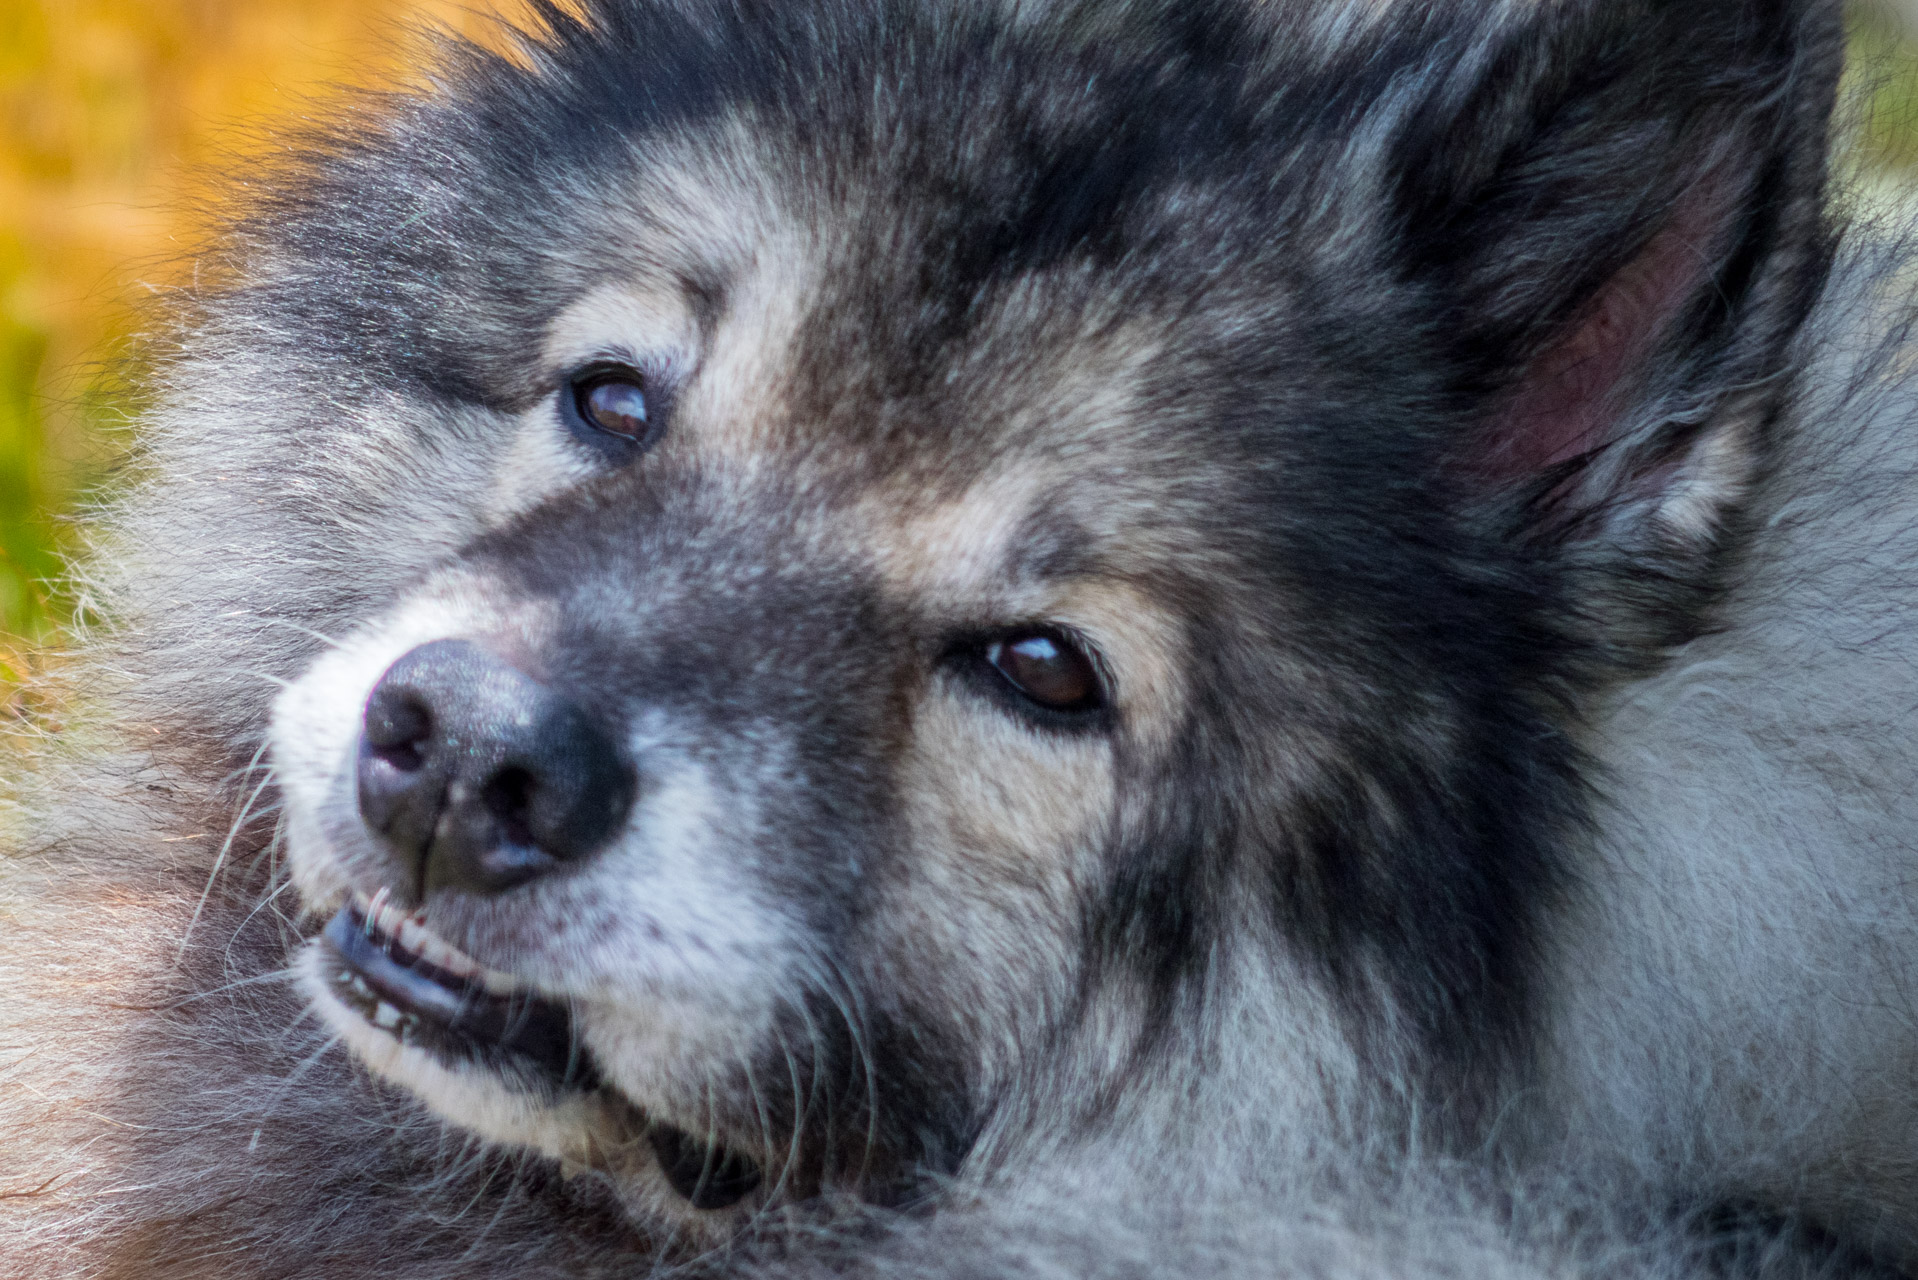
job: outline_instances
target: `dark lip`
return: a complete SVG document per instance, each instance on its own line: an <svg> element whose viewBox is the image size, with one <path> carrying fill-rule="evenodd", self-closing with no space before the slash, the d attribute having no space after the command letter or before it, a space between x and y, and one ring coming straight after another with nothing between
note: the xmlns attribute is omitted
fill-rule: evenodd
<svg viewBox="0 0 1918 1280"><path fill-rule="evenodd" d="M578 1043L568 1011L558 1003L525 993L499 994L466 977L449 972L407 949L396 938L372 926L363 912L349 904L333 917L320 936L335 967L327 976L334 993L368 1021L389 1030L404 1043L424 1047L447 1061L476 1062L561 1091L588 1091L600 1088L600 1075L586 1050ZM647 1119L645 1131L667 1182L697 1210L721 1209L737 1203L763 1183L763 1170L757 1162L722 1147L701 1142L682 1129ZM380 1019L382 1004L391 1006L398 1019Z"/></svg>
<svg viewBox="0 0 1918 1280"><path fill-rule="evenodd" d="M511 1066L564 1089L586 1090L598 1087L598 1073L585 1049L577 1041L568 1009L558 1003L526 993L499 994L433 964L403 947L396 939L375 929L360 910L350 904L334 916L322 933L323 944L339 967L327 976L336 995L378 1026L380 1003L390 1005L400 1019L388 1029L405 1043L420 1045L447 1059L482 1060L495 1067Z"/></svg>

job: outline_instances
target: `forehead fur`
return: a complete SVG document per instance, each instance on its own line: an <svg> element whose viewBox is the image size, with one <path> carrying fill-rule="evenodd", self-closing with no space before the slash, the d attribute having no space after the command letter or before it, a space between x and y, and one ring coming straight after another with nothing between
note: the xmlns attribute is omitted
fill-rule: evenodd
<svg viewBox="0 0 1918 1280"><path fill-rule="evenodd" d="M1192 281L1239 282L1262 262L1269 286L1287 230L1322 197L1323 130L1350 131L1356 91L1349 66L1329 66L1326 41L1300 38L1325 7L1205 5L1011 6L1021 23L999 6L826 3L707 6L600 0L580 23L559 19L516 60L453 48L439 91L399 105L370 131L333 143L273 201L253 232L269 283L246 294L249 312L295 306L334 314L338 347L303 354L401 376L450 399L518 403L535 389L526 356L552 318L615 270L664 270L698 296L719 301L740 257L786 252L745 220L776 203L786 225L834 229L813 255L837 293L825 321L890 347L887 392L946 373L944 353L974 336L980 301L1041 271L1080 272L1078 292L1104 292L1115 306L1192 306ZM1366 95L1431 55L1429 47L1381 46L1350 36L1349 59L1367 67ZM689 145L701 150L702 189L687 194L669 176ZM718 211L718 225L689 244L684 233ZM1161 284L1178 270L1176 299ZM915 305L895 305L903 284Z"/></svg>

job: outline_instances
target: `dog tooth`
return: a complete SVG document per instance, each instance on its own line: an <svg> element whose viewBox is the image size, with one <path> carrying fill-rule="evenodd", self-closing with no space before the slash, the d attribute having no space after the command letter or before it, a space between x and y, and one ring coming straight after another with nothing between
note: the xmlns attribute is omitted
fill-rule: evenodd
<svg viewBox="0 0 1918 1280"><path fill-rule="evenodd" d="M392 1031L400 1025L403 1015L396 1007L382 1000L378 1005L372 1019L373 1023L382 1029Z"/></svg>
<svg viewBox="0 0 1918 1280"><path fill-rule="evenodd" d="M422 931L419 953L426 959L440 967L463 977L473 977L480 967L473 959L436 936Z"/></svg>
<svg viewBox="0 0 1918 1280"><path fill-rule="evenodd" d="M436 963L442 967L466 977L472 977L478 973L480 966L464 953L436 939L433 942Z"/></svg>
<svg viewBox="0 0 1918 1280"><path fill-rule="evenodd" d="M372 932L395 940L403 949L454 975L480 982L490 994L509 995L521 989L521 983L511 975L486 966L434 934L417 915L409 913L389 900L389 890L383 888L370 897L356 891L353 897Z"/></svg>

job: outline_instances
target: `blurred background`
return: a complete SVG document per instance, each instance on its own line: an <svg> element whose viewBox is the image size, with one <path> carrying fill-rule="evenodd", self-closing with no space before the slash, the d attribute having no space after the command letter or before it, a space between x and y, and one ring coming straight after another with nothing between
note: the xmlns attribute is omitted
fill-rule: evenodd
<svg viewBox="0 0 1918 1280"><path fill-rule="evenodd" d="M419 29L438 27L484 41L498 40L498 19L524 16L515 0L0 0L0 691L71 606L58 587L62 553L73 546L71 514L86 494L111 481L114 460L124 452L126 415L137 403L140 300L191 271L190 253L220 189L269 146L272 128L323 109L335 85L388 84L406 77L421 51Z"/></svg>
<svg viewBox="0 0 1918 1280"><path fill-rule="evenodd" d="M111 483L113 460L124 451L126 415L137 405L139 299L191 270L186 257L220 188L208 176L238 174L269 145L272 125L312 114L338 84L381 84L405 77L421 43L407 31L429 24L484 40L497 39L497 16L519 16L514 0L0 0L0 687L22 674L35 644L51 636L70 606L57 587L62 551L73 546L71 513L86 494ZM1918 179L1918 0L1873 0L1852 7L1854 127L1844 150L1866 199L1900 201Z"/></svg>

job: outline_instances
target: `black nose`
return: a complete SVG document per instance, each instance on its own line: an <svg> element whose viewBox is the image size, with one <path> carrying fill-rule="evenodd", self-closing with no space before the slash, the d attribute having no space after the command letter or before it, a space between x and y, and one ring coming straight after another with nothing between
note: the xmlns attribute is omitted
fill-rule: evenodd
<svg viewBox="0 0 1918 1280"><path fill-rule="evenodd" d="M367 700L358 766L358 797L362 819L399 855L420 897L443 886L475 893L498 893L591 853L609 840L624 822L632 803L636 778L616 745L576 704L470 642L444 639L405 653L381 678Z"/></svg>

